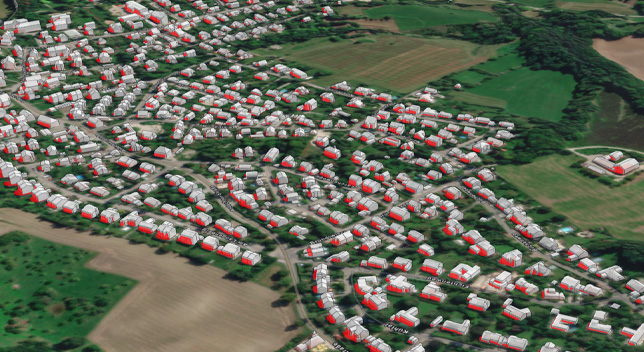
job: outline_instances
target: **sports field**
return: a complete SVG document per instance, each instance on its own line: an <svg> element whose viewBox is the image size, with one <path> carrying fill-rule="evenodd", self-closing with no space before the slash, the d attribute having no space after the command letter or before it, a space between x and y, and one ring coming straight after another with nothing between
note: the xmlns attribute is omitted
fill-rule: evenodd
<svg viewBox="0 0 644 352"><path fill-rule="evenodd" d="M518 166L502 166L497 168L497 173L520 190L539 202L551 208L556 212L566 216L575 225L582 229L588 229L598 227L605 227L615 236L623 239L644 240L644 212L638 210L644 209L644 175L639 176L629 183L615 188L611 188L596 181L581 175L568 166L582 159L575 156L566 156L554 155L538 159L531 164Z"/></svg>
<svg viewBox="0 0 644 352"><path fill-rule="evenodd" d="M540 70L534 71L527 68L520 68L492 78L492 79L465 91L469 95L465 96L458 92L454 93L455 98L466 102L474 96L480 96L478 104L485 101L485 97L491 101L488 105L503 107L510 113L523 116L540 118L552 121L559 121L563 115L562 111L570 100L576 83L572 76L553 71ZM500 101L505 102L504 106L499 106Z"/></svg>
<svg viewBox="0 0 644 352"><path fill-rule="evenodd" d="M254 52L261 56L273 56L329 72L330 75L317 78L312 82L325 86L345 80L355 84L360 83L382 90L392 90L399 93L407 93L422 87L431 81L453 72L461 71L495 56L498 46L484 46L462 41L446 39L426 39L395 35L374 35L353 40L341 40L333 43L327 39L315 39L302 43L287 45L278 50L264 49Z"/></svg>

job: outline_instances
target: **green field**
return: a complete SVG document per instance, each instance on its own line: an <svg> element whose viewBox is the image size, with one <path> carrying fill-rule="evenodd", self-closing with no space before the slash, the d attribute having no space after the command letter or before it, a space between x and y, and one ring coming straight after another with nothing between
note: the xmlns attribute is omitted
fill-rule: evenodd
<svg viewBox="0 0 644 352"><path fill-rule="evenodd" d="M527 6L537 8L543 8L554 5L553 4L553 0L512 0L510 2Z"/></svg>
<svg viewBox="0 0 644 352"><path fill-rule="evenodd" d="M468 70L468 71L459 72L452 77L457 80L459 83L472 84L476 84L481 83L481 81L490 76L472 70Z"/></svg>
<svg viewBox="0 0 644 352"><path fill-rule="evenodd" d="M0 303L2 307L0 318L3 328L0 334L0 347L11 347L23 340L36 340L55 345L67 337L82 338L89 334L107 312L135 285L135 281L115 275L85 268L84 264L94 257L95 253L81 249L65 246L19 233L13 232L0 237Z"/></svg>
<svg viewBox="0 0 644 352"><path fill-rule="evenodd" d="M485 71L492 74L498 74L503 73L512 69L515 69L520 67L524 64L524 60L515 52L488 61L478 65L474 68Z"/></svg>
<svg viewBox="0 0 644 352"><path fill-rule="evenodd" d="M502 166L497 168L498 174L530 197L551 208L557 213L564 215L575 225L581 229L606 228L617 238L637 240L644 240L644 212L640 211L644 206L644 178L641 174L634 180L622 186L611 188L596 181L580 174L568 166L582 159L575 156L566 156L554 155L538 159L531 164L519 166Z"/></svg>
<svg viewBox="0 0 644 352"><path fill-rule="evenodd" d="M575 146L596 145L630 148L644 151L644 126L641 122L644 117L633 112L625 101L616 94L603 92L599 95L596 101L599 108L595 113L590 123L589 132L582 141L575 143Z"/></svg>
<svg viewBox="0 0 644 352"><path fill-rule="evenodd" d="M520 68L495 77L473 88L464 91L470 95L465 96L459 92L453 93L456 99L467 102L471 100L473 96L480 96L477 103L497 107L503 107L509 113L522 116L542 118L546 120L557 121L561 119L563 114L562 110L566 107L568 101L572 99L572 93L576 84L572 76L546 70L534 71L527 68ZM490 103L485 104L485 98L490 99ZM499 101L505 102L504 106L499 106Z"/></svg>
<svg viewBox="0 0 644 352"><path fill-rule="evenodd" d="M316 78L313 82L325 86L345 80L353 84L360 83L382 90L390 90L400 93L408 93L450 73L461 71L495 56L498 46L485 46L457 40L445 39L427 39L396 35L374 35L354 40L341 40L334 42L327 39L314 39L301 43L284 45L279 50L261 49L254 52L258 56L279 58L287 61L292 61L316 70L324 71L325 76L315 72L307 72Z"/></svg>
<svg viewBox="0 0 644 352"><path fill-rule="evenodd" d="M636 11L630 6L622 2L607 0L557 0L555 3L558 8L577 11L589 11L596 10L607 11L605 12L621 15L637 15Z"/></svg>
<svg viewBox="0 0 644 352"><path fill-rule="evenodd" d="M390 17L394 19L399 29L403 31L412 30L442 25L463 24L476 23L482 21L495 21L498 19L489 13L479 11L454 9L445 7L426 6L416 5L388 5L364 10L364 14L368 17L374 19L382 19L386 17Z"/></svg>

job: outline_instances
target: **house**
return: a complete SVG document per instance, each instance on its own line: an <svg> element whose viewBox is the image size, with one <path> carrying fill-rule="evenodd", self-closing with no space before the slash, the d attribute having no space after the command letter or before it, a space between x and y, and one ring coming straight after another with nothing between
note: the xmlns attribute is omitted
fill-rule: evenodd
<svg viewBox="0 0 644 352"><path fill-rule="evenodd" d="M82 208L81 212L81 216L84 218L91 219L95 218L99 215L99 211L97 207L93 205L89 204L87 204Z"/></svg>
<svg viewBox="0 0 644 352"><path fill-rule="evenodd" d="M503 305L504 306L503 315L510 318L514 320L521 321L531 316L531 312L529 308L524 308L520 309L511 305L513 300L508 298Z"/></svg>
<svg viewBox="0 0 644 352"><path fill-rule="evenodd" d="M579 260L585 258L589 255L587 251L577 244L572 245L567 251L568 257L565 259L568 261L574 261Z"/></svg>
<svg viewBox="0 0 644 352"><path fill-rule="evenodd" d="M158 226L155 237L160 240L167 241L169 241L175 239L177 235L177 233L173 223L166 221L164 221L162 225Z"/></svg>
<svg viewBox="0 0 644 352"><path fill-rule="evenodd" d="M614 265L613 266L600 270L595 275L603 279L609 278L608 279L615 282L620 281L624 279L624 276L621 275L622 270L623 270L620 266Z"/></svg>
<svg viewBox="0 0 644 352"><path fill-rule="evenodd" d="M240 253L240 247L234 244L230 243L227 244L223 246L219 246L217 249L217 254L232 259L237 257Z"/></svg>
<svg viewBox="0 0 644 352"><path fill-rule="evenodd" d="M515 230L516 230L523 235L528 238L532 239L537 240L541 239L544 235L543 231L542 230L539 225L532 223L527 226L517 225L515 226Z"/></svg>
<svg viewBox="0 0 644 352"><path fill-rule="evenodd" d="M327 250L323 247L321 243L315 243L317 244L312 244L305 249L305 250L301 253L307 257L312 258L319 257L323 256L327 254Z"/></svg>
<svg viewBox="0 0 644 352"><path fill-rule="evenodd" d="M328 314L326 318L327 321L332 324L341 324L345 321L345 317L339 307L335 306L334 306L329 309L329 310Z"/></svg>
<svg viewBox="0 0 644 352"><path fill-rule="evenodd" d="M484 257L488 257L494 255L496 252L495 248L490 242L486 240L482 240L470 246L468 252L472 254L478 255Z"/></svg>
<svg viewBox="0 0 644 352"><path fill-rule="evenodd" d="M380 238L376 236L373 236L369 237L362 237L361 240L362 244L360 247L360 249L366 252L368 252L372 251L376 249L380 246L382 242Z"/></svg>
<svg viewBox="0 0 644 352"><path fill-rule="evenodd" d="M423 298L439 302L439 303L444 301L447 297L446 293L441 292L440 286L439 286L434 283L430 282L425 286L421 292L420 297Z"/></svg>
<svg viewBox="0 0 644 352"><path fill-rule="evenodd" d="M431 274L434 276L438 276L442 274L444 270L443 268L443 264L442 263L432 259L425 259L423 262L420 270ZM433 253L433 248L432 251Z"/></svg>
<svg viewBox="0 0 644 352"><path fill-rule="evenodd" d="M120 219L120 215L116 209L112 208L107 208L100 213L100 221L107 224L111 224L118 221Z"/></svg>
<svg viewBox="0 0 644 352"><path fill-rule="evenodd" d="M518 249L514 249L514 250L507 252L503 254L500 260L500 264L515 268L522 265L522 254Z"/></svg>
<svg viewBox="0 0 644 352"><path fill-rule="evenodd" d="M358 316L353 317L345 320L343 324L344 324L346 328L343 332L343 336L349 340L354 342L359 343L366 339L370 335L368 330L361 325L363 322L362 318Z"/></svg>
<svg viewBox="0 0 644 352"><path fill-rule="evenodd" d="M386 269L388 266L386 259L381 258L374 256L373 256L366 260L361 261L360 266L367 267L371 267L379 269Z"/></svg>
<svg viewBox="0 0 644 352"><path fill-rule="evenodd" d="M557 313L555 317L551 323L551 328L557 330L565 332L569 331L570 327L570 325L576 325L578 322L578 318L558 313L558 310L556 310Z"/></svg>
<svg viewBox="0 0 644 352"><path fill-rule="evenodd" d="M489 280L489 286L493 287L497 289L504 289L509 285L512 278L512 276L510 272L506 271L503 271L500 273L495 277Z"/></svg>
<svg viewBox="0 0 644 352"><path fill-rule="evenodd" d="M425 236L421 233L417 231L413 230L412 230L408 232L407 236L407 240L413 243L423 242L425 240Z"/></svg>
<svg viewBox="0 0 644 352"><path fill-rule="evenodd" d="M462 323L458 323L448 320L446 320L443 324L441 328L441 330L455 333L459 335L464 335L468 333L470 326L470 320L465 319Z"/></svg>
<svg viewBox="0 0 644 352"><path fill-rule="evenodd" d="M242 264L254 266L255 265L261 260L261 254L259 254L249 250L248 250L243 253L241 262Z"/></svg>
<svg viewBox="0 0 644 352"><path fill-rule="evenodd" d="M353 235L348 231L342 233L337 235L331 240L331 244L335 246L341 246L345 244L353 241Z"/></svg>
<svg viewBox="0 0 644 352"><path fill-rule="evenodd" d="M371 309L371 310L378 311L388 308L387 293L382 292L382 288L378 287L371 292L364 295L363 299L361 303Z"/></svg>
<svg viewBox="0 0 644 352"><path fill-rule="evenodd" d="M539 288L535 285L530 283L526 280L524 278L520 278L514 282L514 288L522 292L527 295L531 295L539 291Z"/></svg>
<svg viewBox="0 0 644 352"><path fill-rule="evenodd" d="M390 321L395 321L411 327L416 327L420 324L420 320L417 316L419 312L417 307L412 307L407 310L401 310L396 313L390 317Z"/></svg>
<svg viewBox="0 0 644 352"><path fill-rule="evenodd" d="M565 297L563 293L559 292L557 292L555 288L547 288L543 290L541 295L542 299L549 300L556 300L561 301L565 300Z"/></svg>
<svg viewBox="0 0 644 352"><path fill-rule="evenodd" d="M475 265L473 267L463 263L459 264L450 271L449 277L456 280L467 282L471 280L475 277L479 275L481 271L479 266ZM430 259L425 259L426 261Z"/></svg>
<svg viewBox="0 0 644 352"><path fill-rule="evenodd" d="M206 250L212 252L216 250L219 246L219 240L215 237L211 236L207 236L201 243L201 247Z"/></svg>
<svg viewBox="0 0 644 352"><path fill-rule="evenodd" d="M151 234L155 233L158 229L158 225L155 224L155 219L153 218L149 218L144 221L141 221L138 225L138 230L143 233L150 234ZM156 234L157 238L161 240L164 240L164 235L162 234Z"/></svg>
<svg viewBox="0 0 644 352"><path fill-rule="evenodd" d="M468 295L467 299L468 303L467 307L470 309L483 312L487 311L490 306L490 301L477 296L476 294L472 293Z"/></svg>
<svg viewBox="0 0 644 352"><path fill-rule="evenodd" d="M550 275L553 271L548 267L546 265L543 261L540 261L528 267L524 272L524 274L532 275L541 276L541 277Z"/></svg>
<svg viewBox="0 0 644 352"><path fill-rule="evenodd" d="M411 270L412 268L412 262L410 259L399 257L395 258L395 259L393 263L393 267L401 270L407 272Z"/></svg>
<svg viewBox="0 0 644 352"><path fill-rule="evenodd" d="M370 231L367 227L361 224L357 224L352 228L351 233L354 234L355 236L362 237L366 237L369 235Z"/></svg>
<svg viewBox="0 0 644 352"><path fill-rule="evenodd" d="M181 243L189 246L193 246L194 245L199 241L203 239L203 237L199 235L196 231L189 229L184 229L181 233L177 238L177 243Z"/></svg>
<svg viewBox="0 0 644 352"><path fill-rule="evenodd" d="M626 342L632 346L636 346L641 345L644 340L644 324L641 324L636 330L625 327L624 326L620 332L620 334L621 334L628 337L630 339Z"/></svg>
<svg viewBox="0 0 644 352"><path fill-rule="evenodd" d="M348 251L343 251L341 252L327 257L326 261L333 262L340 262L338 263L346 262L350 259L350 255Z"/></svg>
<svg viewBox="0 0 644 352"><path fill-rule="evenodd" d="M347 223L350 219L348 215L343 213L339 211L334 211L330 214L329 221L334 224L341 226Z"/></svg>
<svg viewBox="0 0 644 352"><path fill-rule="evenodd" d="M410 219L410 214L408 210L399 206L394 206L389 213L389 217L396 220L401 221L405 221L409 219Z"/></svg>
<svg viewBox="0 0 644 352"><path fill-rule="evenodd" d="M445 227L444 226L443 231L446 235L450 236L453 236L461 234L464 232L464 227L457 220L453 219L447 221ZM442 205L440 209L443 209ZM450 211L452 210L454 209L450 209Z"/></svg>

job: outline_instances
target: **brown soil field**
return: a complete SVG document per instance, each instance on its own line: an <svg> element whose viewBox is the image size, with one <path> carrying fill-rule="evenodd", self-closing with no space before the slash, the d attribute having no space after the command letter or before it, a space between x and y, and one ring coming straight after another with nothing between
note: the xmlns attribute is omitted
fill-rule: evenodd
<svg viewBox="0 0 644 352"><path fill-rule="evenodd" d="M385 30L396 33L401 33L401 32L394 20L368 20L350 20L350 22L354 22L359 24L362 28L371 29L378 29Z"/></svg>
<svg viewBox="0 0 644 352"><path fill-rule="evenodd" d="M625 37L619 40L613 41L608 41L601 39L593 39L593 48L608 59L622 65L629 72L638 78L644 80L644 60L642 59L644 56L644 38Z"/></svg>
<svg viewBox="0 0 644 352"><path fill-rule="evenodd" d="M18 230L54 242L98 252L97 256L87 264L90 268L128 277L140 281L133 290L115 306L88 337L107 352L171 352L224 351L247 352L273 351L281 347L297 335L298 330L286 329L296 321L292 307L272 308L270 304L278 299L279 294L255 283L240 283L224 279L225 271L210 265L199 266L191 265L187 259L171 254L155 255L155 249L144 245L132 245L127 240L106 236L98 236L63 228L55 228L51 223L39 220L35 215L15 209L0 209L0 233Z"/></svg>

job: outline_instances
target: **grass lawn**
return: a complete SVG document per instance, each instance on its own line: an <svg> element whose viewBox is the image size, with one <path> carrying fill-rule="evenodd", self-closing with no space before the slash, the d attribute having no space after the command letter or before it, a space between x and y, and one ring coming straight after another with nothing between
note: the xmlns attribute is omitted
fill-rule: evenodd
<svg viewBox="0 0 644 352"><path fill-rule="evenodd" d="M397 35L375 35L355 40L341 40L333 42L325 38L318 38L302 43L283 45L280 50L262 49L253 52L258 56L279 58L308 66L314 69L326 71L329 75L318 77L312 82L325 86L345 80L355 84L361 83L380 90L389 90L400 93L407 93L422 87L428 83L450 73L464 70L496 55L496 50L501 46L484 46L458 40L444 39L426 39Z"/></svg>
<svg viewBox="0 0 644 352"><path fill-rule="evenodd" d="M432 6L410 5L388 5L364 10L364 14L369 18L380 19L388 16L393 18L401 31L413 30L441 25L462 24L476 23L480 21L496 21L497 19L489 13L471 10L462 10L453 8Z"/></svg>
<svg viewBox="0 0 644 352"><path fill-rule="evenodd" d="M625 101L615 94L603 92L599 95L595 102L599 105L599 110L596 111L590 123L589 132L582 141L575 143L575 146L596 145L630 148L644 151L644 138L641 137L644 133L644 124L641 122L644 117L633 112Z"/></svg>
<svg viewBox="0 0 644 352"><path fill-rule="evenodd" d="M644 177L640 176L629 183L615 188L611 188L581 175L568 166L581 159L575 156L566 156L554 155L538 159L529 165L517 166L502 166L497 168L498 174L530 197L551 208L556 212L566 216L575 225L581 229L588 229L596 227L605 227L618 238L636 240L644 240L644 212L638 210L644 208Z"/></svg>
<svg viewBox="0 0 644 352"><path fill-rule="evenodd" d="M81 249L65 246L19 233L13 232L0 237L0 263L3 267L0 271L0 301L3 308L0 314L0 320L4 327L0 336L0 347L12 347L19 341L34 338L55 344L68 337L86 337L101 319L135 284L134 280L111 274L85 268L84 264L94 257L95 253Z"/></svg>
<svg viewBox="0 0 644 352"><path fill-rule="evenodd" d="M509 113L523 116L536 117L552 121L559 121L563 115L562 111L572 97L572 92L576 84L572 76L553 71L534 71L527 68L521 68L496 77L484 83L466 91L471 94L507 102L505 108Z"/></svg>

